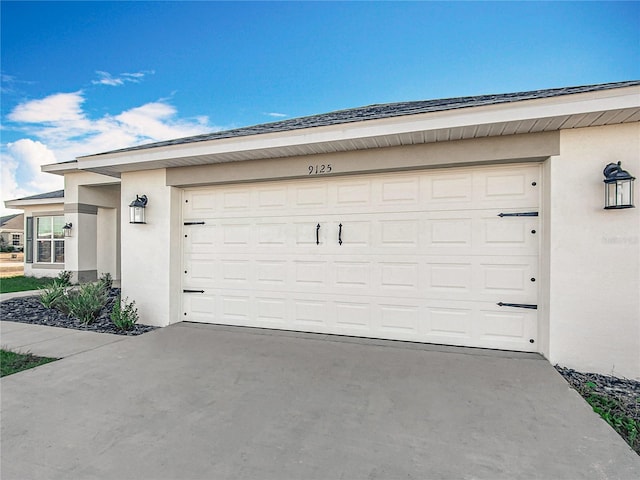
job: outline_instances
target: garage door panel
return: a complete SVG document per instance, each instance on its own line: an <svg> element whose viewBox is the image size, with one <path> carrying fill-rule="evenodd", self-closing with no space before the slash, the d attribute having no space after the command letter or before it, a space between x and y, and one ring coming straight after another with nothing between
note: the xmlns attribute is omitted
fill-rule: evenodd
<svg viewBox="0 0 640 480"><path fill-rule="evenodd" d="M459 340L472 339L471 333L473 321L473 310L470 308L458 308L431 306L427 306L424 322L424 332L427 338L438 337L441 342L443 338L447 339L452 338Z"/></svg>
<svg viewBox="0 0 640 480"><path fill-rule="evenodd" d="M354 220L350 218L346 218L343 222L341 221L336 228L335 222L332 229L334 233L333 237L334 241L338 238L338 232L340 232L340 239L343 241L338 250L344 250L352 248L357 248L359 249L371 247L372 232L373 226L371 221L362 221ZM340 230L340 224L344 225Z"/></svg>
<svg viewBox="0 0 640 480"><path fill-rule="evenodd" d="M218 243L216 240L216 226L211 224L205 224L207 225L189 226L184 226L183 243L183 249L186 254L207 253L214 253L216 250L216 244Z"/></svg>
<svg viewBox="0 0 640 480"><path fill-rule="evenodd" d="M490 217L484 216L481 221L482 229L481 241L479 246L489 249L499 248L520 249L529 250L538 243L539 229L537 217L508 217L502 218Z"/></svg>
<svg viewBox="0 0 640 480"><path fill-rule="evenodd" d="M257 195L257 208L263 212L274 211L278 213L287 206L288 202L287 187L271 187L269 188L258 188Z"/></svg>
<svg viewBox="0 0 640 480"><path fill-rule="evenodd" d="M196 218L211 217L215 215L217 211L217 192L208 190L190 190L185 191L183 205L184 203L184 218Z"/></svg>
<svg viewBox="0 0 640 480"><path fill-rule="evenodd" d="M419 292L419 288L420 266L418 262L381 261L377 263L377 267L374 271L376 272L375 278L377 279L376 285L382 295L394 296L401 294L417 296Z"/></svg>
<svg viewBox="0 0 640 480"><path fill-rule="evenodd" d="M435 175L428 178L426 192L426 204L438 208L450 208L453 203L459 207L468 208L473 200L473 176L470 172L465 174L457 174Z"/></svg>
<svg viewBox="0 0 640 480"><path fill-rule="evenodd" d="M479 332L479 338L488 343L503 344L514 344L513 349L530 351L535 350L535 344L529 341L537 336L535 331L536 319L536 311L524 309L504 307L496 307L503 310L494 310L494 306L488 306L485 308L481 309L477 324Z"/></svg>
<svg viewBox="0 0 640 480"><path fill-rule="evenodd" d="M325 177L300 180L191 189L184 192L184 220L205 224L184 226L184 288L204 293L184 293L184 318L195 321L492 348L535 351L537 311L497 306L498 302L531 305L537 304L539 217L529 216L497 216L501 213L538 212L539 168L535 166L501 166L336 178Z"/></svg>
<svg viewBox="0 0 640 480"><path fill-rule="evenodd" d="M316 208L322 207L324 210L328 205L328 185L324 184L315 184L295 187L295 206L299 210L301 209Z"/></svg>
<svg viewBox="0 0 640 480"><path fill-rule="evenodd" d="M256 226L256 246L261 247L280 247L288 245L289 231L289 225L283 222L273 223L258 223Z"/></svg>
<svg viewBox="0 0 640 480"><path fill-rule="evenodd" d="M216 312L216 296L211 294L193 293L185 293L183 296L183 304L184 314L183 318L188 321L201 322L210 322L217 317Z"/></svg>
<svg viewBox="0 0 640 480"><path fill-rule="evenodd" d="M371 272L372 266L370 261L352 261L347 259L343 260L339 258L333 262L334 283L338 289L355 290L362 292L369 292L371 284Z"/></svg>
<svg viewBox="0 0 640 480"><path fill-rule="evenodd" d="M252 283L250 276L253 271L251 268L251 262L247 260L242 260L224 259L219 262L220 270L221 270L220 279L222 282L236 286L243 286L249 288Z"/></svg>
<svg viewBox="0 0 640 480"><path fill-rule="evenodd" d="M222 236L222 242L223 246L248 246L251 244L252 228L252 224L248 223L238 224L228 224L228 223L221 226Z"/></svg>
<svg viewBox="0 0 640 480"><path fill-rule="evenodd" d="M233 211L235 212L240 211L246 211L251 210L252 204L252 193L250 189L246 188L240 189L236 188L226 190L222 190L222 206L224 210L228 212Z"/></svg>
<svg viewBox="0 0 640 480"><path fill-rule="evenodd" d="M473 231L473 219L468 216L466 218L446 216L442 218L430 218L426 219L425 224L427 232L426 237L427 247L436 248L441 250L449 248L458 252L462 249L471 249L472 245Z"/></svg>
<svg viewBox="0 0 640 480"><path fill-rule="evenodd" d="M378 204L383 207L390 207L396 209L399 205L405 208L408 206L418 206L420 201L420 181L419 177L414 176L412 177L402 177L389 180L382 180L380 185L379 192Z"/></svg>
<svg viewBox="0 0 640 480"><path fill-rule="evenodd" d="M288 272L287 273L288 267L286 260L277 260L265 259L263 260L257 260L255 265L256 277L256 283L261 287L271 290L275 288L281 288L289 282L287 282Z"/></svg>
<svg viewBox="0 0 640 480"><path fill-rule="evenodd" d="M227 294L220 294L221 316L222 322L233 322L234 325L241 325L248 324L251 317L252 306L251 298L249 295Z"/></svg>
<svg viewBox="0 0 640 480"><path fill-rule="evenodd" d="M254 326L260 326L266 328L287 328L289 313L288 303L286 298L282 296L268 296L256 295L256 322Z"/></svg>
<svg viewBox="0 0 640 480"><path fill-rule="evenodd" d="M370 302L342 301L337 301L335 304L335 326L338 332L348 335L363 335L368 336L371 332L371 320L373 307Z"/></svg>
<svg viewBox="0 0 640 480"><path fill-rule="evenodd" d="M294 329L308 330L316 332L321 331L326 331L327 323L327 302L322 300L311 298L297 297L293 299L293 308L294 314L292 324Z"/></svg>
<svg viewBox="0 0 640 480"><path fill-rule="evenodd" d="M382 247L397 248L417 247L419 243L420 221L417 217L412 219L394 220L380 220L379 225L380 239L378 245Z"/></svg>
<svg viewBox="0 0 640 480"><path fill-rule="evenodd" d="M216 260L199 259L196 261L191 261L186 264L184 272L185 273L184 282L186 285L213 284L217 279L216 274L218 270L216 267Z"/></svg>
<svg viewBox="0 0 640 480"><path fill-rule="evenodd" d="M517 171L513 169L479 172L474 175L474 202L481 208L490 208L496 204L507 205L511 204L514 207L524 205L539 205L539 169L524 169Z"/></svg>
<svg viewBox="0 0 640 480"><path fill-rule="evenodd" d="M436 296L440 298L468 298L472 292L473 286L473 275L474 267L472 257L452 257L448 260L441 257L437 257L432 260L425 261L425 272L424 289L431 292L431 297Z"/></svg>
<svg viewBox="0 0 640 480"><path fill-rule="evenodd" d="M419 337L420 311L420 306L416 304L403 302L396 302L392 303L381 303L379 306L379 334L388 335L395 339L417 340Z"/></svg>
<svg viewBox="0 0 640 480"><path fill-rule="evenodd" d="M371 185L371 181L367 180L347 181L342 180L337 182L333 195L334 201L332 207L340 209L344 209L351 210L355 208L367 209L370 204L372 196Z"/></svg>
<svg viewBox="0 0 640 480"><path fill-rule="evenodd" d="M307 260L305 261L299 260L294 261L295 269L295 273L294 280L296 284L303 287L318 288L323 288L327 285L328 275L328 262L321 260Z"/></svg>

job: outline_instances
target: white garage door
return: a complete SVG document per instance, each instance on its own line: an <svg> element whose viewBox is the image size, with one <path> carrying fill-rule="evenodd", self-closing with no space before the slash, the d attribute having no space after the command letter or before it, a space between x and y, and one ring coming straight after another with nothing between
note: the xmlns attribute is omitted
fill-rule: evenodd
<svg viewBox="0 0 640 480"><path fill-rule="evenodd" d="M183 232L183 301L185 320L202 322L525 351L537 350L537 315L540 173L539 165L509 166L421 171L342 177L312 177L296 180L188 189L184 191Z"/></svg>

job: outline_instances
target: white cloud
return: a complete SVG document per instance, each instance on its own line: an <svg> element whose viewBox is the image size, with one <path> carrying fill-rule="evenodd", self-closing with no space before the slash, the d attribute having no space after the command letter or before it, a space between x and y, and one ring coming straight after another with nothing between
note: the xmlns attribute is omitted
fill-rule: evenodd
<svg viewBox="0 0 640 480"><path fill-rule="evenodd" d="M86 93L79 91L70 93L57 93L44 98L25 102L16 106L6 117L10 122L7 128L24 132L25 137L2 146L0 153L2 165L2 199L6 200L63 188L62 177L40 172L40 165L71 160L77 157L141 144L211 132L220 129L209 125L209 117L179 118L177 108L165 101L153 102L133 107L116 115L107 115L92 120L83 109Z"/></svg>
<svg viewBox="0 0 640 480"><path fill-rule="evenodd" d="M98 85L119 86L123 85L125 82L138 83L143 79L146 74L153 74L155 71L151 71L128 73L122 73L118 76L114 77L113 75L108 72L102 71L95 71L99 78L97 80L93 80L92 84Z"/></svg>
<svg viewBox="0 0 640 480"><path fill-rule="evenodd" d="M84 99L81 92L76 92L72 93L61 93L52 95L42 99L29 101L19 105L7 116L10 121L24 123L51 123L75 121L81 120L85 117L80 107L84 101Z"/></svg>
<svg viewBox="0 0 640 480"><path fill-rule="evenodd" d="M20 198L38 193L62 189L64 183L62 177L41 172L40 169L41 165L55 163L55 157L53 152L40 142L29 139L21 139L15 142L7 144L5 152L1 154L1 184L3 200ZM2 203L2 214L14 211L5 208ZM23 182L18 182L18 178L24 178Z"/></svg>
<svg viewBox="0 0 640 480"><path fill-rule="evenodd" d="M265 113L265 115L278 118L286 117L289 115L285 114L276 112L268 112L270 113Z"/></svg>

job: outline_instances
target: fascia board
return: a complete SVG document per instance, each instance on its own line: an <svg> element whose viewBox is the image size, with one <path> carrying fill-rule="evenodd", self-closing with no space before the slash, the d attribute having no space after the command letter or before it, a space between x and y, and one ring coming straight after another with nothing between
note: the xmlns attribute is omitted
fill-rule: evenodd
<svg viewBox="0 0 640 480"><path fill-rule="evenodd" d="M620 89L522 101L510 103L458 109L437 112L348 123L289 131L213 140L83 157L78 158L78 168L85 169L108 167L121 167L134 163L145 168L153 168L153 163L158 162L158 168L163 167L162 161L171 159L276 148L297 146L306 144L327 143L433 130L529 120L633 108L640 108L640 87L627 87Z"/></svg>
<svg viewBox="0 0 640 480"><path fill-rule="evenodd" d="M6 208L19 208L27 206L44 205L49 205L58 204L63 207L64 203L64 199L58 198L52 198L50 199L43 199L21 200L7 200L4 202Z"/></svg>
<svg viewBox="0 0 640 480"><path fill-rule="evenodd" d="M58 163L42 165L40 170L43 172L61 175L79 170L77 161L74 162Z"/></svg>

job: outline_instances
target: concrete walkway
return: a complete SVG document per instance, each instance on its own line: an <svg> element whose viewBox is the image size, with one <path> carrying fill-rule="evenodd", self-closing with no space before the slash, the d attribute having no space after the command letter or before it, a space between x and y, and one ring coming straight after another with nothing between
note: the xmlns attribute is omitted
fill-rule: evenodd
<svg viewBox="0 0 640 480"><path fill-rule="evenodd" d="M146 334L117 341L2 379L1 479L278 479L592 479L640 479L640 459L606 423L573 391L547 361L536 355L489 351L185 323L181 323Z"/></svg>
<svg viewBox="0 0 640 480"><path fill-rule="evenodd" d="M41 292L38 290L32 290L30 291L26 291L14 292L4 293L0 294L0 302L14 298L26 297L31 296L35 296L39 294Z"/></svg>
<svg viewBox="0 0 640 480"><path fill-rule="evenodd" d="M120 335L108 334L64 328L52 327L0 320L0 347L17 352L57 358L61 358L80 353L119 341L122 341L130 337ZM0 294L0 302L11 299L39 295L39 290L31 291L15 292Z"/></svg>
<svg viewBox="0 0 640 480"><path fill-rule="evenodd" d="M0 348L22 353L29 353L39 356L61 358L91 350L112 343L125 340L130 337L120 335L97 333L95 332L28 324L8 321L0 321Z"/></svg>

